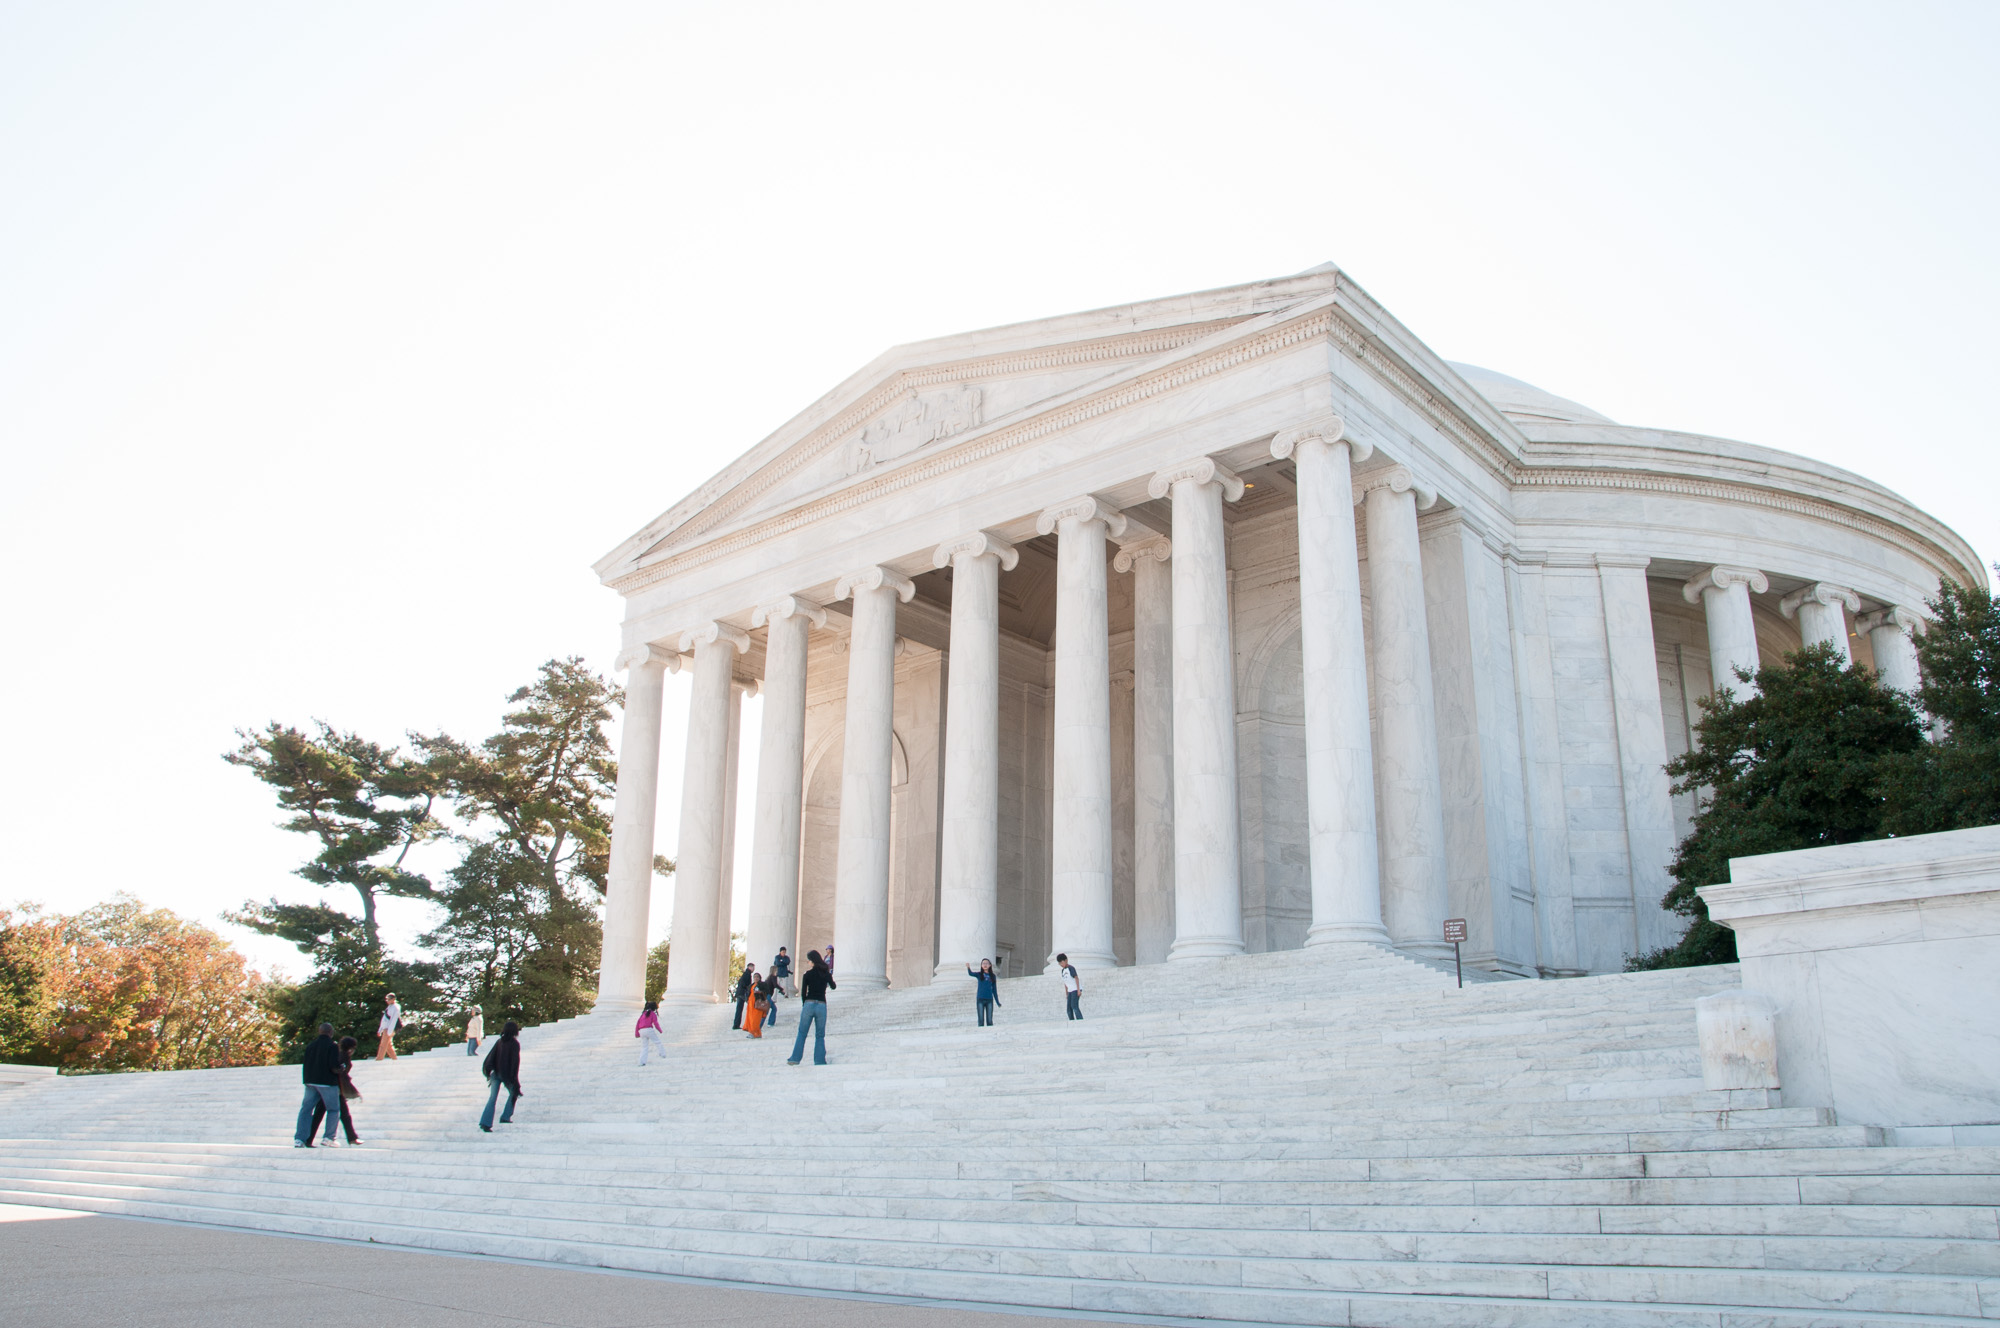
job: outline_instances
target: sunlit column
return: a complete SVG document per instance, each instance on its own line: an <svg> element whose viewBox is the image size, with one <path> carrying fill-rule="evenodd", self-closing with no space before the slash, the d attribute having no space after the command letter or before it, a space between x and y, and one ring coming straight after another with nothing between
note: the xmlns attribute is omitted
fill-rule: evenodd
<svg viewBox="0 0 2000 1328"><path fill-rule="evenodd" d="M1926 629L1926 620L1906 608L1889 607L1864 615L1856 621L1857 630L1868 633L1877 672L1885 686L1914 696L1922 682L1914 638Z"/></svg>
<svg viewBox="0 0 2000 1328"><path fill-rule="evenodd" d="M938 547L933 565L952 567L951 614L939 872L938 961L934 976L962 978L966 968L995 955L997 940L1000 656L999 651L999 574L1017 566L1019 554L1010 544L982 531Z"/></svg>
<svg viewBox="0 0 2000 1328"><path fill-rule="evenodd" d="M1271 447L1274 457L1294 459L1298 493L1297 511L1312 919L1306 945L1343 942L1390 943L1382 918L1374 775L1360 576L1353 508L1352 460L1370 457L1373 447L1344 437L1344 423L1336 418L1319 425L1279 435Z"/></svg>
<svg viewBox="0 0 2000 1328"><path fill-rule="evenodd" d="M779 948L796 946L802 809L807 663L810 627L826 625L826 609L794 595L756 609L751 626L766 626L760 746L746 944L750 958L761 966L768 964Z"/></svg>
<svg viewBox="0 0 2000 1328"><path fill-rule="evenodd" d="M1711 661L1712 686L1718 695L1727 688L1745 699L1758 693L1754 677L1760 663L1750 598L1750 594L1768 592L1768 580L1760 570L1718 565L1706 569L1684 584L1682 595L1688 603L1700 602L1704 608ZM1738 669L1752 675L1748 682L1738 678Z"/></svg>
<svg viewBox="0 0 2000 1328"><path fill-rule="evenodd" d="M1859 596L1852 590L1825 582L1817 582L1793 592L1781 599L1780 610L1786 618L1797 618L1804 645L1824 643L1833 646L1843 665L1852 661L1845 613L1858 613L1860 605Z"/></svg>
<svg viewBox="0 0 2000 1328"><path fill-rule="evenodd" d="M1134 691L1134 947L1136 964L1159 964L1168 958L1175 936L1174 880L1173 671L1171 541L1163 537L1123 546L1114 558L1114 569L1134 576Z"/></svg>
<svg viewBox="0 0 2000 1328"><path fill-rule="evenodd" d="M664 676L680 667L680 655L651 644L623 653L617 666L628 669L608 870L597 1009L634 1008L653 994L644 990L653 865L660 754Z"/></svg>
<svg viewBox="0 0 2000 1328"><path fill-rule="evenodd" d="M838 978L844 987L863 989L887 987L889 887L892 855L891 803L896 605L914 597L913 582L878 565L844 576L837 585L835 599L853 598L846 700L834 930L838 953Z"/></svg>
<svg viewBox="0 0 2000 1328"><path fill-rule="evenodd" d="M714 942L726 871L728 804L727 797L734 657L750 645L746 633L719 623L710 623L682 637L682 648L693 652L692 684L684 769L680 839L676 862L672 938L674 949L664 1001L679 1004L710 1003L717 999L720 982Z"/></svg>
<svg viewBox="0 0 2000 1328"><path fill-rule="evenodd" d="M1172 635L1175 938L1168 957L1177 960L1237 954L1243 951L1233 646L1222 503L1242 496L1244 481L1205 455L1160 471L1148 483L1152 498L1171 497L1173 506Z"/></svg>

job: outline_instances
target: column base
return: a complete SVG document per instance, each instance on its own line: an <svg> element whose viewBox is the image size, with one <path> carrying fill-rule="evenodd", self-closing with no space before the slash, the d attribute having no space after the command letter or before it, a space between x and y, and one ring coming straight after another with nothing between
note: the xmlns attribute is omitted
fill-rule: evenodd
<svg viewBox="0 0 2000 1328"><path fill-rule="evenodd" d="M636 1013L642 1009L644 1002L637 998L617 998L600 996L589 1011L592 1015L609 1014Z"/></svg>
<svg viewBox="0 0 2000 1328"><path fill-rule="evenodd" d="M1092 953L1070 953L1069 963L1080 972L1119 967L1115 954L1102 952ZM1048 958L1042 974L1047 975L1056 975L1061 971L1055 960L1055 956L1051 954Z"/></svg>
<svg viewBox="0 0 2000 1328"><path fill-rule="evenodd" d="M971 965L959 963L944 962L937 965L933 973L933 979L948 979L956 977L967 982L974 981L967 971L968 968L976 967L977 960Z"/></svg>
<svg viewBox="0 0 2000 1328"><path fill-rule="evenodd" d="M846 975L836 972L835 979L847 990L875 990L886 989L890 984L886 976L870 975Z"/></svg>
<svg viewBox="0 0 2000 1328"><path fill-rule="evenodd" d="M1176 939L1169 950L1168 962L1235 956L1243 953L1243 944L1240 939L1224 937L1187 937Z"/></svg>
<svg viewBox="0 0 2000 1328"><path fill-rule="evenodd" d="M1398 952L1413 958L1449 964L1454 960L1454 948L1449 942L1427 941L1396 942L1393 948Z"/></svg>
<svg viewBox="0 0 2000 1328"><path fill-rule="evenodd" d="M1349 944L1356 943L1390 947L1392 942L1385 928L1378 924L1358 923L1328 923L1311 926L1304 943L1305 947L1333 944Z"/></svg>
<svg viewBox="0 0 2000 1328"><path fill-rule="evenodd" d="M662 1008L671 1007L709 1005L718 1004L718 998L712 995L703 993L677 993L669 992L660 997L659 1004Z"/></svg>

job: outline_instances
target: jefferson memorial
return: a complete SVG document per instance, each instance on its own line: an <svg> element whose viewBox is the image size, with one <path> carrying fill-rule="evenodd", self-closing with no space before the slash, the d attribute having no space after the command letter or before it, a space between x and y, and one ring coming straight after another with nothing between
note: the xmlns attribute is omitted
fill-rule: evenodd
<svg viewBox="0 0 2000 1328"><path fill-rule="evenodd" d="M1514 978L1604 973L1675 939L1683 921L1659 907L1692 800L1673 796L1663 765L1688 747L1699 700L1805 641L1828 641L1905 689L1917 680L1912 636L1941 577L1983 585L1985 571L1965 541L1886 487L1768 447L1614 422L1501 373L1443 360L1331 264L1289 277L901 345L863 367L595 564L626 605L619 668L628 670L599 1003L617 1009L643 999L665 673L692 672L667 1000L703 1004L721 996L734 891L748 890L750 955L836 943L842 989L925 985L991 955L1009 977L1044 971L1058 950L1083 970L1360 942L1436 959L1447 917L1467 921L1466 964ZM734 863L739 717L744 694L763 696L750 862Z"/></svg>

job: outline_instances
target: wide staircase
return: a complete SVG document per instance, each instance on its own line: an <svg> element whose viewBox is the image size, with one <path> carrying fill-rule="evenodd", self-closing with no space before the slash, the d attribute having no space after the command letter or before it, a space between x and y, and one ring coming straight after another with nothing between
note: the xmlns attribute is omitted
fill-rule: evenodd
<svg viewBox="0 0 2000 1328"><path fill-rule="evenodd" d="M1045 976L1004 981L997 1027L974 1028L968 987L833 995L829 1066L786 1066L798 1005L781 1001L783 1026L759 1042L730 1031L727 1007L668 1013L669 1058L639 1068L629 1017L586 1017L524 1034L524 1096L515 1123L482 1136L473 1123L485 1086L461 1047L357 1068L363 1149L292 1149L299 1071L284 1067L71 1079L0 1089L0 1200L790 1287L1052 1309L1290 1324L1731 1327L1981 1323L2000 1317L2000 1147L1883 1147L1882 1134L1756 1094L1702 1090L1691 1003L1738 980L1733 967L1455 988L1451 975L1368 947L1332 948L1085 975L1084 1022L1065 1021L1059 983Z"/></svg>

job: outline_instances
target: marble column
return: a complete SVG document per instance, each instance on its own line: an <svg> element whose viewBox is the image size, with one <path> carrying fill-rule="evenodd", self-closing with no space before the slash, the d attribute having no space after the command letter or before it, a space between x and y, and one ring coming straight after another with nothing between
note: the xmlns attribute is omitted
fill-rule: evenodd
<svg viewBox="0 0 2000 1328"><path fill-rule="evenodd" d="M1760 570L1718 565L1701 572L1684 584L1682 594L1687 603L1700 603L1704 606L1711 664L1712 685L1717 695L1728 689L1745 699L1758 693L1754 679L1760 660L1749 594L1768 592L1768 579ZM1753 676L1747 683L1736 675L1740 668Z"/></svg>
<svg viewBox="0 0 2000 1328"><path fill-rule="evenodd" d="M1134 797L1134 951L1136 964L1156 964L1167 960L1174 938L1173 672L1171 541L1161 537L1123 547L1114 558L1114 569L1134 575L1133 763Z"/></svg>
<svg viewBox="0 0 2000 1328"><path fill-rule="evenodd" d="M1272 444L1273 457L1294 459L1297 478L1297 513L1312 925L1306 936L1306 945L1351 942L1390 944L1382 918L1372 742L1351 462L1371 456L1372 446L1345 438L1343 421L1335 420L1282 434Z"/></svg>
<svg viewBox="0 0 2000 1328"><path fill-rule="evenodd" d="M1398 465L1369 472L1354 484L1354 495L1365 504L1379 744L1375 750L1382 908L1384 923L1394 946L1420 954L1448 957L1451 948L1442 942L1442 926L1448 907L1441 769L1417 513L1435 503L1435 495L1419 486L1408 468Z"/></svg>
<svg viewBox="0 0 2000 1328"><path fill-rule="evenodd" d="M934 566L952 568L951 608L939 873L938 958L934 977L964 979L965 969L995 956L997 935L999 834L999 574L1016 566L1020 557L1014 547L983 531L940 546L934 553Z"/></svg>
<svg viewBox="0 0 2000 1328"><path fill-rule="evenodd" d="M879 565L847 575L838 582L834 598L853 600L844 728L840 816L834 923L838 979L846 986L863 989L887 987L889 892L892 856L891 797L897 601L907 602L915 595L913 582Z"/></svg>
<svg viewBox="0 0 2000 1328"><path fill-rule="evenodd" d="M1864 615L1857 620L1857 630L1868 633L1877 672L1885 686L1914 696L1922 682L1914 638L1926 628L1926 620L1905 608L1889 607Z"/></svg>
<svg viewBox="0 0 2000 1328"><path fill-rule="evenodd" d="M1113 849L1107 563L1106 536L1122 534L1127 524L1121 512L1095 497L1086 496L1046 509L1037 520L1037 533L1058 535L1053 713L1051 943L1048 971L1055 972L1054 952L1063 952L1078 969L1116 967L1114 944Z"/></svg>
<svg viewBox="0 0 2000 1328"><path fill-rule="evenodd" d="M797 941L807 663L810 627L825 627L826 609L799 597L789 596L755 610L751 625L767 627L762 693L763 699L746 947L749 957L763 968L781 946L792 949Z"/></svg>
<svg viewBox="0 0 2000 1328"><path fill-rule="evenodd" d="M1833 646L1842 664L1852 662L1845 613L1859 613L1859 597L1852 590L1825 582L1817 582L1793 592L1781 600L1780 611L1787 618L1797 618L1804 645L1823 643Z"/></svg>
<svg viewBox="0 0 2000 1328"><path fill-rule="evenodd" d="M1675 942L1685 930L1686 922L1660 905L1672 883L1669 873L1676 843L1669 778L1663 770L1667 759L1658 661L1646 569L1651 561L1643 556L1597 555L1621 784L1633 906L1635 953L1646 953Z"/></svg>
<svg viewBox="0 0 2000 1328"><path fill-rule="evenodd" d="M1172 638L1175 938L1169 956L1173 961L1241 954L1243 950L1235 690L1223 503L1241 498L1245 482L1214 459L1205 456L1160 471L1149 480L1148 495L1173 501Z"/></svg>
<svg viewBox="0 0 2000 1328"><path fill-rule="evenodd" d="M722 866L715 913L714 959L718 999L727 998L731 952L735 864L740 776L742 704L745 697L757 695L758 682L732 677L729 704L729 723L724 781L724 801Z"/></svg>
<svg viewBox="0 0 2000 1328"><path fill-rule="evenodd" d="M693 684L686 741L679 850L676 857L675 896L671 936L675 944L664 1002L676 1004L713 1003L722 979L716 968L714 939L727 865L728 779L734 657L748 648L747 634L723 624L711 623L681 637L682 650L693 650Z"/></svg>
<svg viewBox="0 0 2000 1328"><path fill-rule="evenodd" d="M617 664L628 670L608 870L597 1010L636 1008L655 993L645 992L646 944L653 882L664 677L680 667L681 656L651 644L621 654Z"/></svg>

